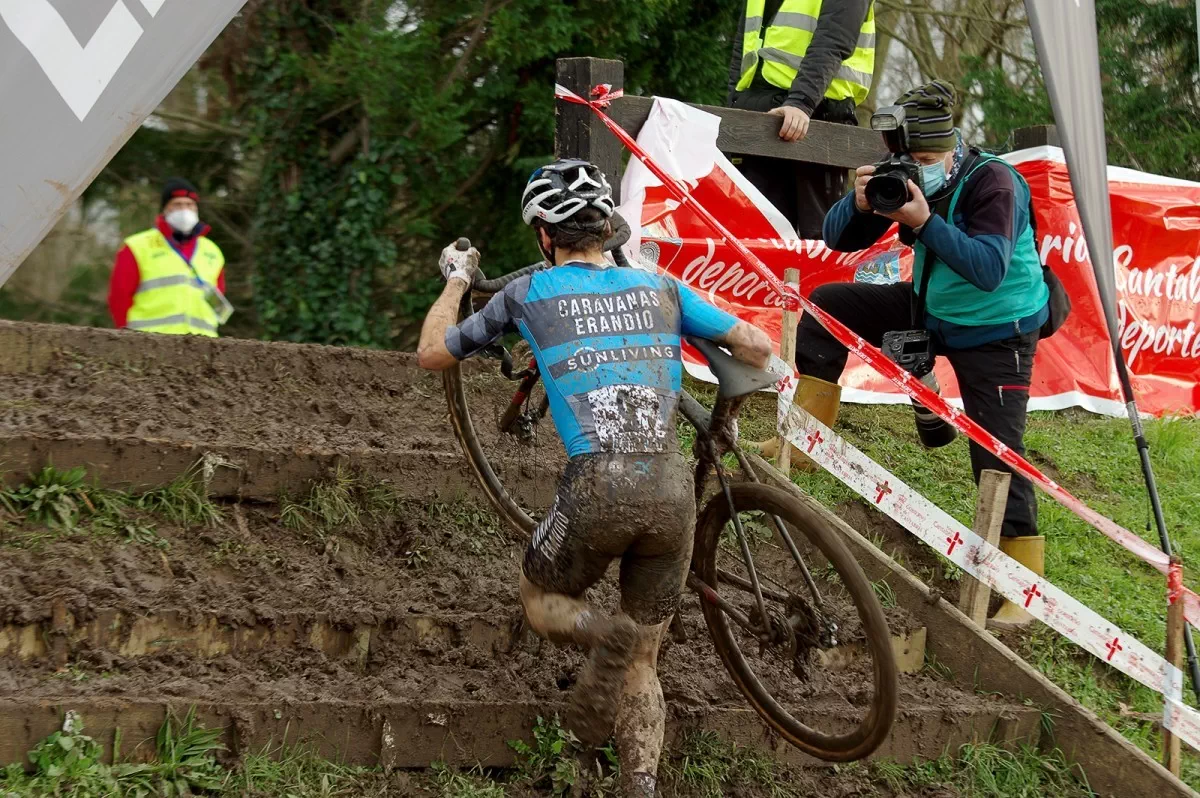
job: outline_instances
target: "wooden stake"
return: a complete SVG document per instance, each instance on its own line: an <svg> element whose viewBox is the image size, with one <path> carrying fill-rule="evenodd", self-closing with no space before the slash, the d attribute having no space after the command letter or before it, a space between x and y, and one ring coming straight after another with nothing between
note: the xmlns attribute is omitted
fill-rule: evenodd
<svg viewBox="0 0 1200 798"><path fill-rule="evenodd" d="M994 546L998 545L1005 513L1011 475L1006 472L986 469L981 472L973 531ZM986 628L987 613L990 596L990 587L964 572L961 580L959 609L981 628Z"/></svg>
<svg viewBox="0 0 1200 798"><path fill-rule="evenodd" d="M791 367L795 368L795 356L798 316L796 311L784 310L782 314L780 357ZM776 458L776 466L785 475L790 474L791 445L781 436L778 441L778 450ZM786 285L798 290L800 273L798 269L785 269L784 280Z"/></svg>
<svg viewBox="0 0 1200 798"><path fill-rule="evenodd" d="M1182 669L1184 657L1184 603L1182 599L1182 565L1179 556L1172 556L1168 573L1168 602L1166 648L1166 660L1178 669ZM1163 765L1174 775L1179 778L1181 770L1181 740L1164 727L1162 731L1163 745Z"/></svg>

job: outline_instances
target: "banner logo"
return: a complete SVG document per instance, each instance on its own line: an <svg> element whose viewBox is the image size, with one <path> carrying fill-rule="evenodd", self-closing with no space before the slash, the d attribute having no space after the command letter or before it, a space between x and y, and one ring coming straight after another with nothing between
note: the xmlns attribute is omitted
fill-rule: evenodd
<svg viewBox="0 0 1200 798"><path fill-rule="evenodd" d="M58 93L82 123L133 50L144 30L121 0L115 0L110 11L87 43L81 45L62 17L47 0L0 0L0 18L37 62ZM139 0L149 14L155 16L166 0Z"/></svg>

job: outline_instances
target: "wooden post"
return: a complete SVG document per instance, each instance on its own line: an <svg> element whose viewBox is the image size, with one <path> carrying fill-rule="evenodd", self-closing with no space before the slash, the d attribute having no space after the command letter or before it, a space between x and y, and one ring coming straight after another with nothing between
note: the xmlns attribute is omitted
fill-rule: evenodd
<svg viewBox="0 0 1200 798"><path fill-rule="evenodd" d="M795 356L798 315L796 311L784 309L782 313L780 356L789 366L795 368ZM778 449L776 459L776 467L785 475L790 474L791 445L781 435L778 441ZM785 269L784 280L786 285L798 291L800 274L798 268Z"/></svg>
<svg viewBox="0 0 1200 798"><path fill-rule="evenodd" d="M616 202L620 202L620 187L622 146L589 107L558 100L556 104L556 120L555 153L557 158L576 158L589 161L597 165L608 177ZM624 88L624 66L622 61L591 58L563 58L556 61L556 82L586 99L594 87L600 84L610 84L614 91Z"/></svg>
<svg viewBox="0 0 1200 798"><path fill-rule="evenodd" d="M1166 650L1166 660L1177 669L1182 670L1184 658L1184 642L1185 624L1184 613L1182 569L1181 559L1177 556L1172 556L1168 573L1168 600ZM1180 776L1181 766L1181 740L1164 727L1162 731L1163 745L1163 765L1176 777ZM1180 674L1179 683L1181 700L1182 688L1182 674Z"/></svg>
<svg viewBox="0 0 1200 798"><path fill-rule="evenodd" d="M973 531L994 546L998 545L1006 506L1011 475L1006 472L986 469L981 472ZM961 580L959 609L981 628L986 628L987 612L990 596L990 588L965 572Z"/></svg>

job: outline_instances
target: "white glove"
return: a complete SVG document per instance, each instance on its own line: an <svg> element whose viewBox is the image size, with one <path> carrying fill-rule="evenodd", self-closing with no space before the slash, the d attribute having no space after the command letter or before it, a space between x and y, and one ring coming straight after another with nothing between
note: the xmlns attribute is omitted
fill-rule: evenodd
<svg viewBox="0 0 1200 798"><path fill-rule="evenodd" d="M457 249L455 244L451 244L442 251L439 261L439 266L445 280L458 279L462 280L471 286L477 272L480 259L480 252L473 247L465 251Z"/></svg>

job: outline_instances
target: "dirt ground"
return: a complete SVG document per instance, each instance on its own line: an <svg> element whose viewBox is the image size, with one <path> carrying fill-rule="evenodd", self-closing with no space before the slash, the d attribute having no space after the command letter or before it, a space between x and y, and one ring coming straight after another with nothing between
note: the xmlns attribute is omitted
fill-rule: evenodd
<svg viewBox="0 0 1200 798"><path fill-rule="evenodd" d="M58 600L82 623L109 609L140 615L173 613L232 626L268 626L286 621L320 621L334 627L388 627L413 616L433 616L463 627L476 617L516 629L520 623L517 577L523 545L487 510L465 501L449 504L405 504L371 524L321 535L280 525L277 506L225 505L223 521L214 527L184 529L160 523L156 531L170 547L91 538L85 533L49 538L21 548L33 529L10 530L0 563L0 625L48 622ZM544 643L530 632L517 636L511 651L484 650L468 641L435 641L418 649L390 649L385 635L370 651L364 668L305 646L205 658L182 653L124 657L81 643L71 665L79 672L104 678L54 679L50 663L8 661L0 672L0 696L55 697L72 695L165 696L221 701L239 698L288 702L370 699L558 701L571 686L582 661L580 652ZM666 641L661 663L667 701L679 712L710 706L745 706L713 649L693 596L684 615L687 642ZM957 706L985 701L927 676L905 677L903 703ZM599 604L615 605L616 588L611 577L593 591ZM891 610L894 631L905 625L903 610ZM802 690L805 705L816 708L823 698ZM827 699L844 712L846 692Z"/></svg>
<svg viewBox="0 0 1200 798"><path fill-rule="evenodd" d="M136 332L0 323L0 352L10 355L8 343L19 335L49 340L33 358L0 367L0 438L12 434L154 439L216 445L253 445L279 449L388 450L445 448L444 399L440 377L418 369L411 354L239 340L216 340L144 335Z"/></svg>

